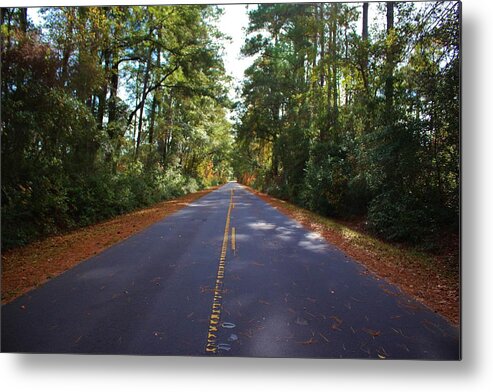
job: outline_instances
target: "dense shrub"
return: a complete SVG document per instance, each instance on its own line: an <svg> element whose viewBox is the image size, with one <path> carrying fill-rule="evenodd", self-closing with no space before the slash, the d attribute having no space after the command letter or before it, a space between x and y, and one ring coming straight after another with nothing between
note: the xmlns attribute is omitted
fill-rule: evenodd
<svg viewBox="0 0 493 392"><path fill-rule="evenodd" d="M38 178L27 187L20 186L16 189L4 189L4 195L9 195L2 208L2 247L6 249L27 243L37 238L90 224L161 201L177 197L198 190L200 186L195 179L184 176L178 170L158 171L143 173L139 168L112 175L106 171L100 170L88 176L79 176L70 181L57 176L43 176Z"/></svg>

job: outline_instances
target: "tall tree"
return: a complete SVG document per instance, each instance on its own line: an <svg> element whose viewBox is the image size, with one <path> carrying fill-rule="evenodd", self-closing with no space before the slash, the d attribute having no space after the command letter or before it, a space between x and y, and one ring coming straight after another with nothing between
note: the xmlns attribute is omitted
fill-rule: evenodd
<svg viewBox="0 0 493 392"><path fill-rule="evenodd" d="M2 244L7 247L18 245L42 236L85 224L227 179L230 173L231 130L224 108L229 105L226 95L228 81L221 58L222 36L217 28L219 8L210 6L151 6L147 7L76 7L46 8L42 10L42 28L31 25L24 8L1 9L2 67L2 226L9 228L2 232ZM160 148L165 144L165 155Z"/></svg>

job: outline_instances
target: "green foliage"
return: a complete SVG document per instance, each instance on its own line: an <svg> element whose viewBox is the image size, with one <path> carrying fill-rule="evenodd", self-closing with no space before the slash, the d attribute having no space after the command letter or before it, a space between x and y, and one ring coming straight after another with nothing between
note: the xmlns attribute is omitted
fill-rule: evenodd
<svg viewBox="0 0 493 392"><path fill-rule="evenodd" d="M176 197L229 179L232 144L231 127L226 118L226 78L220 54L222 37L216 27L218 9L210 6L145 7L75 7L47 8L43 10L43 30L26 22L17 8L2 9L2 207L2 247L8 248L28 243L37 238L86 225L160 201ZM129 87L128 97L118 96L123 84Z"/></svg>
<svg viewBox="0 0 493 392"><path fill-rule="evenodd" d="M431 209L414 195L409 192L404 194L393 191L380 194L371 201L368 211L368 220L370 228L376 233L389 240L416 243L432 236L437 229L436 212Z"/></svg>
<svg viewBox="0 0 493 392"><path fill-rule="evenodd" d="M249 36L243 49L245 55L257 55L252 67L246 71L239 111L237 146L240 161L233 167L239 179L279 197L291 200L312 210L329 216L348 217L357 216L367 222L370 229L389 240L415 243L432 241L441 232L458 230L459 204L459 145L460 83L459 66L460 8L457 2L426 3L418 7L414 3L388 2L368 6L380 16L368 29L366 37L358 33L361 4L263 4L250 10Z"/></svg>

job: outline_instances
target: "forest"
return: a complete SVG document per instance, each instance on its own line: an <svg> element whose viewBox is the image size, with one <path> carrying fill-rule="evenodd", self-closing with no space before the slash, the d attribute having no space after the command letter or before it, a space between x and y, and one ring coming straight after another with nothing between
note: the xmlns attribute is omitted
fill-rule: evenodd
<svg viewBox="0 0 493 392"><path fill-rule="evenodd" d="M222 35L215 25L220 12L216 6L197 6L69 7L42 9L42 27L34 25L25 8L1 8L2 58L2 83L1 87L2 115L2 247L7 248L24 244L38 238L86 225L144 206L226 181L230 176L229 156L233 145L231 126L226 117L226 110L231 104L227 96L228 82L221 55Z"/></svg>
<svg viewBox="0 0 493 392"><path fill-rule="evenodd" d="M364 221L365 229L386 240L408 243L431 249L448 234L458 235L460 221L460 2L261 4L249 7L249 24L241 53L254 59L244 76L236 103L227 96L232 80L226 73L222 54L225 37L218 24L221 8L209 5L169 6L60 7L42 9L43 26L32 23L25 8L1 8L1 80L2 248L12 248L39 238L83 226L144 206L232 179L326 216ZM234 124L227 116L234 109Z"/></svg>
<svg viewBox="0 0 493 392"><path fill-rule="evenodd" d="M431 251L445 234L459 233L460 175L460 2L413 3L409 2L370 3L264 4L250 12L249 36L243 48L244 55L256 56L253 65L246 71L239 110L235 150L240 158L235 161L235 173L241 181L326 216L362 220L366 229L387 240L416 244Z"/></svg>

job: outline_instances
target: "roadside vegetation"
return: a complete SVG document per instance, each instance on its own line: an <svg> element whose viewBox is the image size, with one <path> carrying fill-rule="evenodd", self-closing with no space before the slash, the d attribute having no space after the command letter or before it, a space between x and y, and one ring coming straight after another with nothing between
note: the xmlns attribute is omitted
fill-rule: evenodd
<svg viewBox="0 0 493 392"><path fill-rule="evenodd" d="M324 216L363 222L369 231L388 241L411 244L425 250L440 252L443 237L457 238L459 232L460 52L460 4L456 2L382 2L365 3L262 4L250 11L249 35L243 48L245 56L256 56L253 65L246 71L237 123L235 174L241 182ZM458 246L458 241L450 241L451 245ZM451 263L458 265L458 256Z"/></svg>
<svg viewBox="0 0 493 392"><path fill-rule="evenodd" d="M43 9L39 24L35 24L25 8L1 8L1 33L2 83L1 88L2 250L27 244L34 240L88 225L145 206L223 182L230 176L229 159L233 141L230 124L226 118L228 82L220 53L223 37L215 26L220 12L214 6L130 7L60 7Z"/></svg>

